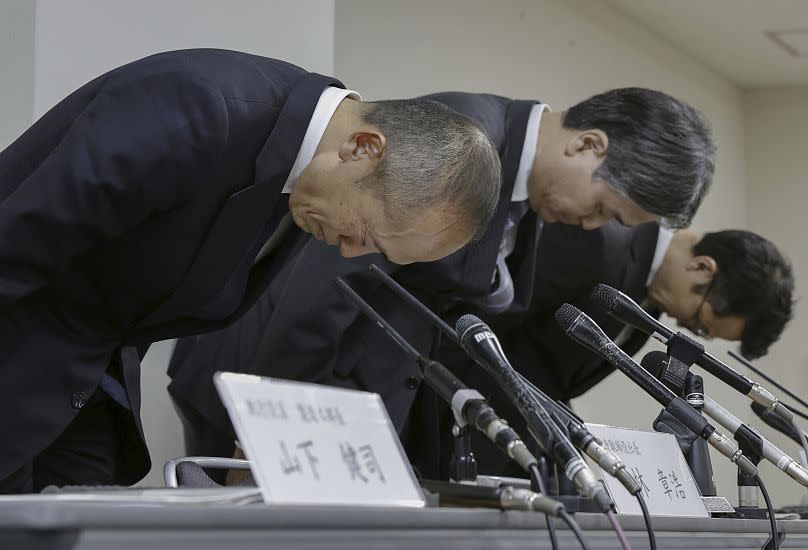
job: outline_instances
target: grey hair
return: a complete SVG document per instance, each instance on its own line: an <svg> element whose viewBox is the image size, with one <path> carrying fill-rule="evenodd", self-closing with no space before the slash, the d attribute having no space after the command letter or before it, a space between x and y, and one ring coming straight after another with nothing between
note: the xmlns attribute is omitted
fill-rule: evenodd
<svg viewBox="0 0 808 550"><path fill-rule="evenodd" d="M701 113L692 107L662 92L640 88L623 88L608 91L594 96L572 107L565 113L563 126L572 129L598 129L606 133L608 140L607 156L592 176L602 179L611 187L647 211L662 216L662 224L672 228L688 227L712 182L715 150L709 126Z"/></svg>
<svg viewBox="0 0 808 550"><path fill-rule="evenodd" d="M414 99L368 102L362 116L363 120L380 130L387 140L387 148L374 173L360 181L361 185L376 192L383 201L388 214L399 219L406 218L428 208L440 208L460 217L461 222L468 228L472 240L478 240L486 229L496 209L501 185L501 163L496 149L480 125L470 119L433 100L419 98Z"/></svg>

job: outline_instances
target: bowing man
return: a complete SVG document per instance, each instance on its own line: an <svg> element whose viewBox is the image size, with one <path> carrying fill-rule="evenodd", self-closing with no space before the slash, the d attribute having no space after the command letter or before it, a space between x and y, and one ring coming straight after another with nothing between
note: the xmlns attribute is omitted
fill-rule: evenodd
<svg viewBox="0 0 808 550"><path fill-rule="evenodd" d="M143 477L150 465L139 417L139 359L151 342L220 329L242 316L311 234L348 257L380 252L395 264L439 260L481 235L493 214L500 190L500 162L496 149L478 124L436 102L422 99L366 102L333 78L308 72L287 62L232 51L200 49L158 54L112 70L71 93L0 154L0 362L5 381L0 387L0 441L0 492L29 492L54 484L131 484Z"/></svg>

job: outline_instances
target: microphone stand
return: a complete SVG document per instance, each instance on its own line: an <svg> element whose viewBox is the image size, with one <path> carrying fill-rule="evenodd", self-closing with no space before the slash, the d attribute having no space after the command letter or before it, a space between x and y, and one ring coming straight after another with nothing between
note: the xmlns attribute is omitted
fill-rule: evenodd
<svg viewBox="0 0 808 550"><path fill-rule="evenodd" d="M470 435L470 429L468 425L462 427L455 423L452 427L453 443L453 454L450 461L449 470L451 480L458 483L473 483L477 481L477 464L476 459L472 450Z"/></svg>
<svg viewBox="0 0 808 550"><path fill-rule="evenodd" d="M739 468L737 473L738 501L736 512L739 518L768 519L767 509L759 507L758 494L758 486L754 478ZM761 452L760 439L745 426L741 425L733 436L743 453L751 462L757 466L762 458Z"/></svg>
<svg viewBox="0 0 808 550"><path fill-rule="evenodd" d="M717 496L712 466L706 441L696 436L680 422L663 410L652 425L656 431L670 433L676 437L702 496ZM689 372L688 365L669 353L665 361L666 366L660 374L660 381L689 403L701 415L704 404L704 389L702 377Z"/></svg>
<svg viewBox="0 0 808 550"><path fill-rule="evenodd" d="M717 492L714 480L714 474L707 442L701 438L696 438L686 454L686 459L692 471L703 496L716 496ZM702 377L698 375L692 375L687 378L683 396L701 415L704 405L704 386Z"/></svg>
<svg viewBox="0 0 808 550"><path fill-rule="evenodd" d="M670 387L683 398L701 414L704 404L704 389L703 380L701 376L690 373L689 369L704 352L704 347L696 341L685 336L681 332L677 332L666 342L668 367L663 371L660 380L666 385ZM703 496L717 496L713 471L706 440L698 437L689 446L685 445L685 457L697 484ZM682 447L683 440L678 433L674 433ZM684 428L680 422L675 422Z"/></svg>

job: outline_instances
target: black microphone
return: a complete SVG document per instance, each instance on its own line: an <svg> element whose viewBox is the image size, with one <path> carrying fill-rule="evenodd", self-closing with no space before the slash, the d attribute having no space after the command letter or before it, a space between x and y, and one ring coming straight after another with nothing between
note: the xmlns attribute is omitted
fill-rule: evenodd
<svg viewBox="0 0 808 550"><path fill-rule="evenodd" d="M605 471L620 480L631 494L635 494L641 490L641 485L626 469L621 459L609 449L603 445L601 440L595 437L575 415L564 406L553 400L543 392L531 384L530 388L543 405L555 418L560 426L566 429L572 443L593 459ZM422 315L427 320L454 342L460 345L457 333L443 320L412 295L412 294L375 264L371 264L370 271L379 278L381 282Z"/></svg>
<svg viewBox="0 0 808 550"><path fill-rule="evenodd" d="M597 284L591 294L591 301L601 307L612 317L645 333L665 344L674 336L674 332L651 316L633 300L618 290L604 284ZM760 385L741 374L708 353L702 351L695 359L695 363L717 378L758 403L775 412L788 421L792 421L793 415L774 395ZM682 333L677 333L684 339L694 343L700 345Z"/></svg>
<svg viewBox="0 0 808 550"><path fill-rule="evenodd" d="M537 464L537 459L532 455L523 441L504 419L500 418L479 392L468 388L443 365L422 355L408 342L340 277L336 277L335 283L340 289L360 310L377 324L406 353L421 366L424 380L450 407L460 428L470 424L485 435L528 473L533 465Z"/></svg>
<svg viewBox="0 0 808 550"><path fill-rule="evenodd" d="M606 512L611 509L613 503L603 487L569 440L562 432L539 401L533 398L526 385L508 362L495 336L488 326L475 316L466 314L457 321L455 328L464 350L497 381L525 419L529 430L545 453L553 457L569 479L573 480L580 491L595 502L601 511Z"/></svg>
<svg viewBox="0 0 808 550"><path fill-rule="evenodd" d="M556 313L555 317L557 322L567 335L583 346L589 349L610 363L627 376L661 404L671 414L686 427L706 440L717 450L750 475L757 475L757 468L742 453L735 442L717 430L685 400L675 394L635 362L612 341L594 321L576 307L565 303Z"/></svg>

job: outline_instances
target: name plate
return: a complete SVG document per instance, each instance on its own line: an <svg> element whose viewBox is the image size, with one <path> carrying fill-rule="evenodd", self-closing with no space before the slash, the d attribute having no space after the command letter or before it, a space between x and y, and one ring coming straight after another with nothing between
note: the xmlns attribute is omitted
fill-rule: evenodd
<svg viewBox="0 0 808 550"><path fill-rule="evenodd" d="M702 501L701 496L691 472L673 434L652 432L594 424L586 424L591 433L600 439L604 445L620 457L629 471L642 486L642 492L651 515L658 516L677 516L710 517ZM642 514L637 498L630 494L616 478L601 472L603 481L615 504L618 512L626 514Z"/></svg>
<svg viewBox="0 0 808 550"><path fill-rule="evenodd" d="M379 394L249 375L219 372L213 378L225 406L266 503L275 504L425 506L424 498Z"/></svg>

